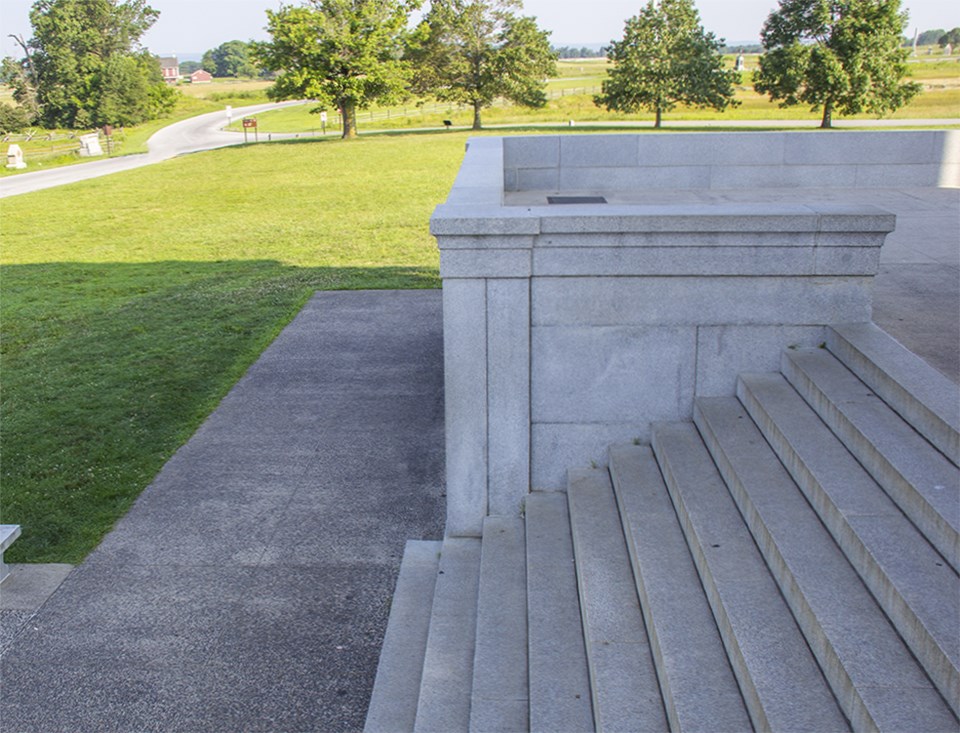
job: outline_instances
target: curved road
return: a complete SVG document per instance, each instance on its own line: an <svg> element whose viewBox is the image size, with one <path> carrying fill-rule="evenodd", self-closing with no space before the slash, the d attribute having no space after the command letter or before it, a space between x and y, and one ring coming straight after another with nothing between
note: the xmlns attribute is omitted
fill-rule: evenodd
<svg viewBox="0 0 960 733"><path fill-rule="evenodd" d="M39 190L144 166L188 153L244 143L244 135L234 132L226 132L222 129L227 123L225 111L218 111L183 120L161 129L147 141L148 153L96 160L88 163L20 174L0 179L0 198ZM302 104L302 100L287 102L256 105L233 109L234 118L287 106Z"/></svg>

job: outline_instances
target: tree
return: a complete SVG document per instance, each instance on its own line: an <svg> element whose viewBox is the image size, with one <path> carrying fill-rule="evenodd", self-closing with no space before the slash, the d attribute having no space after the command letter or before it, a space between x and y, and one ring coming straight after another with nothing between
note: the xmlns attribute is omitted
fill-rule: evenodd
<svg viewBox="0 0 960 733"><path fill-rule="evenodd" d="M522 9L521 0L433 0L430 10L411 39L409 53L415 67L414 90L420 94L431 95L442 101L470 104L473 109L473 129L481 129L481 110L501 97L523 106L540 107L546 105L545 79L556 73L555 56L549 44L549 33L538 28L535 18L520 16L513 12Z"/></svg>
<svg viewBox="0 0 960 733"><path fill-rule="evenodd" d="M738 72L724 68L721 51L723 40L704 30L692 0L650 0L638 15L626 21L623 40L613 41L607 55L614 64L602 86L602 92L594 98L595 103L610 110L629 112L645 109L656 113L655 126L660 128L663 113L672 110L678 103L721 110L738 103L734 99L734 86L741 79Z"/></svg>
<svg viewBox="0 0 960 733"><path fill-rule="evenodd" d="M35 33L27 51L27 61L32 62L41 121L48 127L82 127L107 124L132 124L155 117L172 108L176 93L164 84L157 60L139 46L140 36L155 23L159 13L140 0L38 0L31 6L30 19Z"/></svg>
<svg viewBox="0 0 960 733"><path fill-rule="evenodd" d="M278 11L267 11L270 42L253 43L255 60L267 70L280 72L267 94L274 100L306 98L318 101L317 112L333 104L340 112L343 126L342 138L351 138L357 135L356 110L377 101L387 103L398 100L405 94L409 77L408 66L402 58L403 42L408 16L414 5L406 0L307 0L307 5L299 7L282 6Z"/></svg>
<svg viewBox="0 0 960 733"><path fill-rule="evenodd" d="M937 43L940 37L941 37L946 33L946 29L932 29L919 33L917 40L917 45L920 46L931 45Z"/></svg>
<svg viewBox="0 0 960 733"><path fill-rule="evenodd" d="M907 14L900 12L900 0L781 0L779 9L771 14L765 22L761 35L764 51L754 78L755 90L779 101L781 107L807 103L813 110L822 109L821 128L831 128L833 113L854 114L865 112L880 115L894 111L908 102L921 90L920 84L903 81L909 51L900 47Z"/></svg>
<svg viewBox="0 0 960 733"><path fill-rule="evenodd" d="M251 57L251 44L238 40L233 40L222 44L216 48L206 52L203 57L203 68L216 77L253 77L258 74L258 70Z"/></svg>
<svg viewBox="0 0 960 733"><path fill-rule="evenodd" d="M29 48L24 44L24 50L28 54L24 59L17 61L10 57L5 57L0 64L0 81L11 88L13 98L18 103L17 112L5 112L7 120L16 120L17 124L26 119L25 126L33 122L38 116L37 94L35 80L32 65L29 60ZM9 124L4 129L8 131Z"/></svg>
<svg viewBox="0 0 960 733"><path fill-rule="evenodd" d="M956 27L941 35L937 40L937 44L942 48L948 45L955 46L960 43L960 27Z"/></svg>

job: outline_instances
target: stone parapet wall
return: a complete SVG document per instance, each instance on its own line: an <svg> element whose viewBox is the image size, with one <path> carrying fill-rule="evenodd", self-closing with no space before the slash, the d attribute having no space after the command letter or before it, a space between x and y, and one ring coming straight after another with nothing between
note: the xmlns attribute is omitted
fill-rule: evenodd
<svg viewBox="0 0 960 733"><path fill-rule="evenodd" d="M444 305L448 535L478 535L485 515L517 515L529 490L562 488L567 467L605 462L606 446L615 442L648 441L651 422L691 418L694 395L732 395L739 371L776 369L782 348L821 344L825 325L871 320L870 284L879 267L880 246L895 224L893 215L872 206L790 200L781 201L700 203L696 201L558 205L504 205L504 174L513 138L473 138L450 198L435 211L430 227L440 246ZM590 136L597 158L610 158L602 143L618 146L639 136ZM524 155L556 138L530 139ZM651 138L672 146L677 135ZM726 134L710 136L722 147Z"/></svg>
<svg viewBox="0 0 960 733"><path fill-rule="evenodd" d="M837 134L811 132L688 133L668 135L565 135L503 138L503 183L505 191L614 191L664 188L677 189L800 188L850 188L960 186L960 131L841 132Z"/></svg>

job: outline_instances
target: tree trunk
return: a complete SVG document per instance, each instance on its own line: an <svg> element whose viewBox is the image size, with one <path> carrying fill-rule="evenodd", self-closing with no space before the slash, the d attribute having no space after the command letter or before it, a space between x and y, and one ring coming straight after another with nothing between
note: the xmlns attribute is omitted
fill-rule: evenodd
<svg viewBox="0 0 960 733"><path fill-rule="evenodd" d="M357 137L356 107L352 101L344 101L339 105L343 128L342 135L342 139L352 139Z"/></svg>
<svg viewBox="0 0 960 733"><path fill-rule="evenodd" d="M660 128L662 120L662 111L660 107L657 107L655 111L655 128Z"/></svg>
<svg viewBox="0 0 960 733"><path fill-rule="evenodd" d="M481 119L481 103L476 100L473 104L474 113L472 130L482 130Z"/></svg>
<svg viewBox="0 0 960 733"><path fill-rule="evenodd" d="M827 102L824 106L823 116L820 127L822 129L828 129L832 128L832 102Z"/></svg>

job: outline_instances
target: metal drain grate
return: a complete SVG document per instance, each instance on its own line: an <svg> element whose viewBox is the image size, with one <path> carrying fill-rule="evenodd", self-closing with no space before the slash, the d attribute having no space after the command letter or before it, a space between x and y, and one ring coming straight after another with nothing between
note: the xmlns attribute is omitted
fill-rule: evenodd
<svg viewBox="0 0 960 733"><path fill-rule="evenodd" d="M549 204L603 204L607 203L605 197L601 196L547 196L547 200Z"/></svg>

